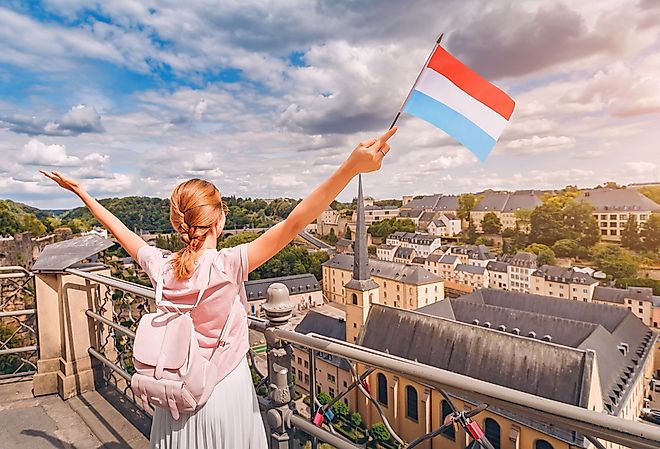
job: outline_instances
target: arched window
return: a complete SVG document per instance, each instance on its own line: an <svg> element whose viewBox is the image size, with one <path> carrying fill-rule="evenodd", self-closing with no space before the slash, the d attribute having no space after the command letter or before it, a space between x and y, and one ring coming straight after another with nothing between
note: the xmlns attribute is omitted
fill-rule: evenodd
<svg viewBox="0 0 660 449"><path fill-rule="evenodd" d="M442 423L444 423L447 416L449 416L453 413L451 407L447 401L443 400L441 403L441 411ZM442 434L446 437L452 440L455 440L455 431L453 426L445 430Z"/></svg>
<svg viewBox="0 0 660 449"><path fill-rule="evenodd" d="M500 426L495 420L490 418L486 418L484 423L484 427L485 435L489 441L492 445L494 449L500 449L501 447Z"/></svg>
<svg viewBox="0 0 660 449"><path fill-rule="evenodd" d="M373 293L370 293L369 296L369 300L370 304L373 303Z"/></svg>
<svg viewBox="0 0 660 449"><path fill-rule="evenodd" d="M414 421L418 421L418 414L417 393L416 389L412 386L406 386L406 416Z"/></svg>
<svg viewBox="0 0 660 449"><path fill-rule="evenodd" d="M377 379L378 385L378 401L382 404L386 406L388 405L388 391L387 378L382 373L378 373Z"/></svg>
<svg viewBox="0 0 660 449"><path fill-rule="evenodd" d="M534 449L554 449L552 445L546 441L544 440L537 440L535 443Z"/></svg>
<svg viewBox="0 0 660 449"><path fill-rule="evenodd" d="M357 294L353 293L352 296L352 303L355 305L359 304L358 303L358 299Z"/></svg>

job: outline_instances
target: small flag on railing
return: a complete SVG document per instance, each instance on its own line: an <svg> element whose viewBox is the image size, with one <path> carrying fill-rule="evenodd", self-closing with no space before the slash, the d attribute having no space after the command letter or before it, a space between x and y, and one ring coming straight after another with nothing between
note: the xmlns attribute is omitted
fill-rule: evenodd
<svg viewBox="0 0 660 449"><path fill-rule="evenodd" d="M433 52L419 76L401 111L417 116L443 130L460 142L484 161L497 141L510 118L514 109L515 103L507 94L486 80L456 59L437 43Z"/></svg>

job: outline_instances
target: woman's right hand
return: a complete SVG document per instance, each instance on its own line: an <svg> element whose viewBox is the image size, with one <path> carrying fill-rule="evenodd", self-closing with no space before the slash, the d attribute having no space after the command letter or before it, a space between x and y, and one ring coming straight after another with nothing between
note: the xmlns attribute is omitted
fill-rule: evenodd
<svg viewBox="0 0 660 449"><path fill-rule="evenodd" d="M352 152L344 164L356 175L360 173L367 173L379 170L382 164L382 160L391 148L387 142L390 137L396 133L397 128L393 127L384 134L379 139L371 139L360 143Z"/></svg>
<svg viewBox="0 0 660 449"><path fill-rule="evenodd" d="M39 170L43 175L56 182L59 186L76 194L76 195L80 195L83 190L79 183L75 180L67 177L58 172L48 172L43 170Z"/></svg>

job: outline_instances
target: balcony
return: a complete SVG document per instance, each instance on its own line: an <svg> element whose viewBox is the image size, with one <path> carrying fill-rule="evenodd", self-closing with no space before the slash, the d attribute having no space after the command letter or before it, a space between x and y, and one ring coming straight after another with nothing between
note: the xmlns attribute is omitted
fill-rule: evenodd
<svg viewBox="0 0 660 449"><path fill-rule="evenodd" d="M4 268L0 271L1 301L0 316L15 331L1 337L0 355L5 370L0 387L0 429L17 429L7 436L15 448L54 447L146 447L152 408L133 396L129 386L132 372L132 345L137 324L143 315L154 308L154 290L111 277L105 265L87 264L33 274L21 268ZM348 360L354 381L335 395L334 403L350 392L371 403L393 439L403 447L445 447L437 442L440 434L453 428L457 444L467 447L475 435L483 447L492 447L483 434L475 428L471 418L492 409L503 410L519 416L568 430L590 447L625 447L650 449L660 447L660 427L624 419L546 399L316 334L303 334L284 329L293 308L285 287L280 284L272 284L264 308L267 319L250 318L249 328L264 335L267 343L267 364L261 367L250 352L251 364L258 378L258 389L265 386L267 393L260 401L272 448L299 448L302 440L310 439L314 449L320 441L341 449L365 447L349 441L328 424L330 403L321 408L316 394L318 353ZM454 404L456 397L467 398L470 408L452 407L449 421L405 440L389 422L378 401L372 397L363 380L375 370L382 370L419 383ZM294 397L291 364L292 345L308 353L310 406L302 406Z"/></svg>

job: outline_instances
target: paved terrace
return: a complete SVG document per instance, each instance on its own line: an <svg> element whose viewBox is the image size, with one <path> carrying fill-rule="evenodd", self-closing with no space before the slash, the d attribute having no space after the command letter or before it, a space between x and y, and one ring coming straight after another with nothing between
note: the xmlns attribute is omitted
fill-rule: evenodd
<svg viewBox="0 0 660 449"><path fill-rule="evenodd" d="M103 389L87 392L64 401L56 394L34 397L32 378L28 377L9 379L0 382L0 448L7 449L140 449L149 447L148 437L149 421L124 398L112 394L112 390ZM133 423L129 422L121 412L133 418Z"/></svg>

